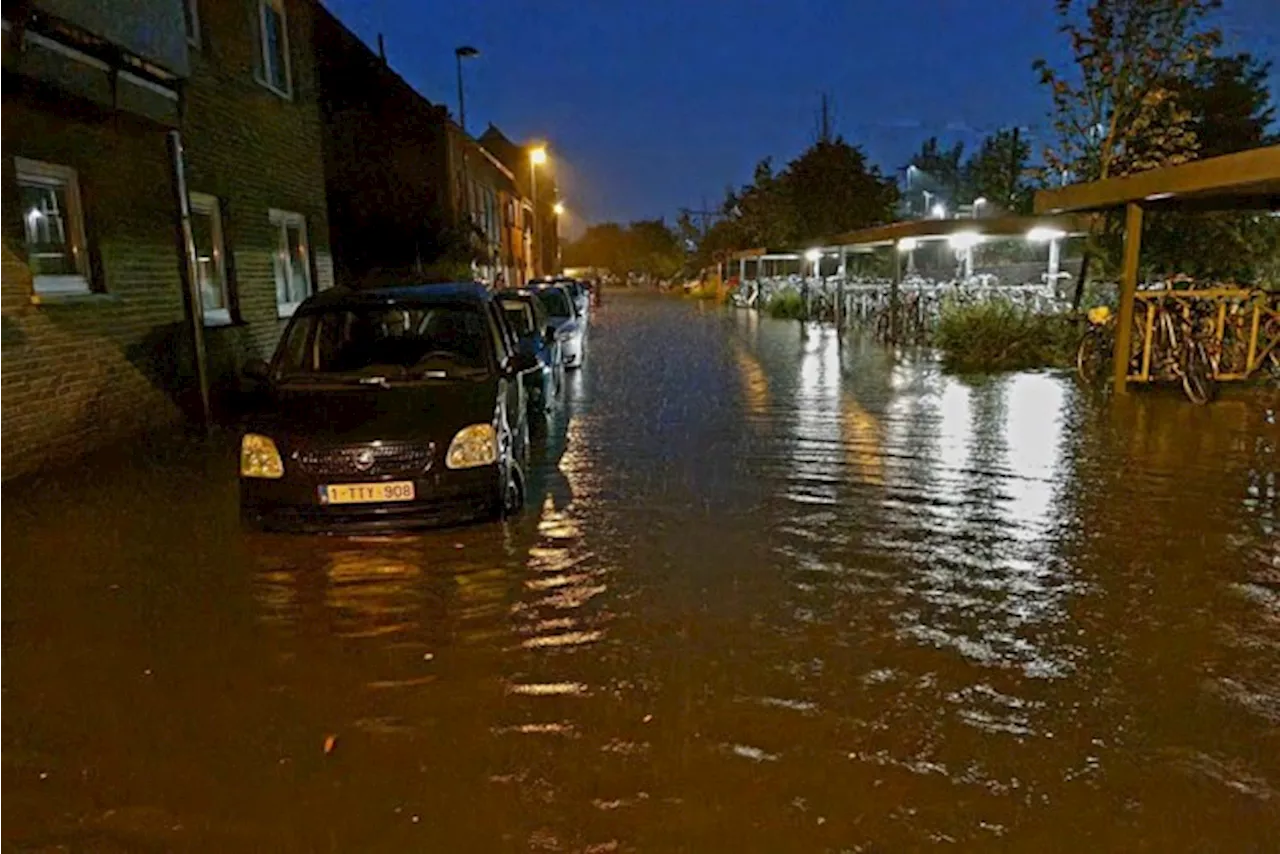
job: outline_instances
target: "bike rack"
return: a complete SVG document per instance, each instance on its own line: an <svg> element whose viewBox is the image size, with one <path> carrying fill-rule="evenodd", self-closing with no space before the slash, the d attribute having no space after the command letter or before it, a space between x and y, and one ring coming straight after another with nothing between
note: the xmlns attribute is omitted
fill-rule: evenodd
<svg viewBox="0 0 1280 854"><path fill-rule="evenodd" d="M1176 311L1180 319L1192 316L1198 306L1202 310L1212 304L1212 334L1204 344L1211 354L1214 380L1235 381L1248 379L1260 369L1272 352L1280 352L1280 294L1246 288L1216 287L1201 289L1162 289L1140 290L1135 293L1135 318L1141 317L1141 357L1138 370L1127 375L1127 381L1147 383L1172 379L1164 373L1152 373L1152 362L1164 363L1158 350L1158 322L1161 312ZM1224 356L1240 354L1239 343L1247 337L1243 365L1236 360L1224 360Z"/></svg>

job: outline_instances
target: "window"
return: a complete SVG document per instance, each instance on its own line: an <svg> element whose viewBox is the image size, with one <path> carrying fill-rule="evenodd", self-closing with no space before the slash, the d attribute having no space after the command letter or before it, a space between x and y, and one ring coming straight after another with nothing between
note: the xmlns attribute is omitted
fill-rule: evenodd
<svg viewBox="0 0 1280 854"><path fill-rule="evenodd" d="M301 214L271 209L268 217L277 230L277 242L273 262L276 288L278 316L285 317L292 315L298 305L312 293L309 247L307 242L305 218Z"/></svg>
<svg viewBox="0 0 1280 854"><path fill-rule="evenodd" d="M33 277L34 292L38 294L61 294L86 293L90 291L83 219L76 171L68 167L20 158L15 158L28 261Z"/></svg>
<svg viewBox="0 0 1280 854"><path fill-rule="evenodd" d="M269 88L284 96L289 97L291 92L287 23L284 5L284 0L258 0L260 43L260 81Z"/></svg>
<svg viewBox="0 0 1280 854"><path fill-rule="evenodd" d="M187 40L190 45L197 47L200 45L200 30L197 0L183 0L183 6L185 29Z"/></svg>
<svg viewBox="0 0 1280 854"><path fill-rule="evenodd" d="M219 202L215 196L191 192L190 197L191 222L196 258L196 276L200 294L204 324L208 326L225 325L231 323L230 305L226 271L225 248Z"/></svg>

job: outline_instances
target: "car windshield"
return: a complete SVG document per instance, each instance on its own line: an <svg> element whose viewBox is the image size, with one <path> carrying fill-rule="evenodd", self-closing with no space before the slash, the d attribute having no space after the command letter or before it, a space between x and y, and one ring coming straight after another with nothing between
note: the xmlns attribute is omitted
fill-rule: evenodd
<svg viewBox="0 0 1280 854"><path fill-rule="evenodd" d="M502 300L501 305L508 322L518 336L525 336L533 332L533 321L531 309L524 301L511 299L509 300Z"/></svg>
<svg viewBox="0 0 1280 854"><path fill-rule="evenodd" d="M489 341L485 319L478 309L466 306L379 305L338 307L311 312L296 319L281 346L278 374L282 380L298 379L373 382L400 380L479 378L490 374Z"/></svg>
<svg viewBox="0 0 1280 854"><path fill-rule="evenodd" d="M544 307L551 316L557 318L573 318L573 310L564 291L559 288L547 288L538 292L539 298L542 302Z"/></svg>

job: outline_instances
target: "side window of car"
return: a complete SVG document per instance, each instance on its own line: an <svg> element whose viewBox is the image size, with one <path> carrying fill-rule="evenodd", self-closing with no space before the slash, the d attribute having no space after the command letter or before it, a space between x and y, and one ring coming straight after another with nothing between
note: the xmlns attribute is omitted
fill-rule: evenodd
<svg viewBox="0 0 1280 854"><path fill-rule="evenodd" d="M487 302L486 307L486 314L488 319L495 356L495 364L504 365L508 359L511 348L508 343L506 326L494 302Z"/></svg>

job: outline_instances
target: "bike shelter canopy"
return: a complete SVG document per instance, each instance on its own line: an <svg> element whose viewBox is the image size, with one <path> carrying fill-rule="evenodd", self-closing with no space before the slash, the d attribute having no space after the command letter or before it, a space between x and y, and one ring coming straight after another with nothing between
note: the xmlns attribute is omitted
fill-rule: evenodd
<svg viewBox="0 0 1280 854"><path fill-rule="evenodd" d="M1139 265L1144 211L1152 209L1198 212L1221 210L1259 210L1280 211L1280 146L1269 146L1140 173L1039 191L1035 198L1035 212L1048 215L1096 213L1123 207L1126 211L1120 297L1113 357L1113 386L1120 394L1126 390Z"/></svg>

